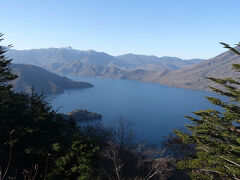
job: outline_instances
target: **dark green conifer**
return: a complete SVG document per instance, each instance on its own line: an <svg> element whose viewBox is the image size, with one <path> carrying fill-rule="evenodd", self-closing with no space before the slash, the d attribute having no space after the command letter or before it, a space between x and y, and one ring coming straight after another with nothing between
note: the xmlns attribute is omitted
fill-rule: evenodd
<svg viewBox="0 0 240 180"><path fill-rule="evenodd" d="M12 60L13 59L9 59L5 56L6 50L12 46L10 45L6 47L2 46L0 46L0 93L1 97L7 93L9 93L10 89L12 88L12 84L8 83L11 81L17 78L18 77L11 72L10 64ZM3 35L4 34L0 33L0 42L3 41Z"/></svg>
<svg viewBox="0 0 240 180"><path fill-rule="evenodd" d="M5 53L9 47L0 46L0 175L6 172L4 179L33 179L34 172L36 172L36 179L44 179L48 177L52 179L63 179L63 177L56 178L63 172L58 168L60 167L64 168L64 172L70 173L64 177L73 177L72 179L84 179L84 177L91 177L93 173L95 164L96 148L94 142L89 140L84 137L79 135L80 131L75 121L67 118L62 114L57 113L45 99L43 95L38 95L33 92L32 94L17 93L11 90L13 86L11 83L17 76L12 73L10 65L11 59L7 58ZM3 34L0 34L0 43L3 39L1 38ZM11 141L8 140L11 131ZM11 144L11 150L9 150L9 144ZM76 140L76 133L78 138Z"/></svg>
<svg viewBox="0 0 240 180"><path fill-rule="evenodd" d="M187 156L184 160L178 162L178 167L181 169L187 170L192 179L240 179L240 107L240 89L239 87L240 83L239 78L229 78L221 79L210 77L209 80L221 85L222 88L209 87L223 97L220 99L213 97L206 97L211 103L222 108L222 111L219 111L211 109L194 112L195 117L186 117L192 121L192 125L186 125L190 133L181 132L176 130L177 135L182 139L184 143L191 144L195 147L193 152ZM224 47L229 49L233 53L240 55L239 49L240 45L239 43L235 49L231 47L227 44L221 43ZM240 72L240 64L233 64L233 69L238 72Z"/></svg>

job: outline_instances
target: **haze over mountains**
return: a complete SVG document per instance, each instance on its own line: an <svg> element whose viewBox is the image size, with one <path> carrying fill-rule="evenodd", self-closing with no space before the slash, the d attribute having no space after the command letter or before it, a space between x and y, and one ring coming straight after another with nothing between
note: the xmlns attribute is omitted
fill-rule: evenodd
<svg viewBox="0 0 240 180"><path fill-rule="evenodd" d="M194 89L207 90L208 86L211 85L209 81L204 78L207 77L235 77L236 73L231 68L231 64L240 62L240 58L232 53L228 51L208 60L196 59L185 60L175 57L161 57L130 54L121 55L115 57L105 53L92 50L85 51L72 49L71 46L67 48L51 48L45 49L19 50L10 49L8 52L8 56L14 59L15 63L31 64L43 67L52 72L63 75L81 76L90 77L99 77L116 78L136 80L163 84L177 87Z"/></svg>
<svg viewBox="0 0 240 180"><path fill-rule="evenodd" d="M42 93L46 94L53 93L62 93L64 89L83 88L87 88L92 87L94 86L89 83L81 82L76 82L69 79L68 78L59 76L55 74L51 73L40 67L34 66L35 65L16 64L12 64L11 67L14 73L18 75L18 77L13 83L15 84L14 89L17 92L22 92L31 93L32 91L32 87L34 87L34 92L39 94Z"/></svg>
<svg viewBox="0 0 240 180"><path fill-rule="evenodd" d="M194 59L189 61L174 57L161 57L141 55L127 54L115 57L110 55L103 52L97 52L93 50L84 51L72 49L71 46L67 48L56 48L40 49L24 50L22 51L10 49L8 53L9 57L13 58L15 63L30 64L40 66L54 72L61 74L73 75L82 76L118 76L126 71L138 69L152 70L157 71L166 69L171 70L177 69L200 62L202 59Z"/></svg>
<svg viewBox="0 0 240 180"><path fill-rule="evenodd" d="M175 57L171 57L165 56L161 57L151 56L142 55L130 54L124 54L126 55L122 55L115 57L118 59L122 62L126 63L128 65L128 69L138 69L153 70L157 71L162 70L171 70L178 69L183 67L201 62L204 59L195 59L185 60Z"/></svg>
<svg viewBox="0 0 240 180"><path fill-rule="evenodd" d="M163 75L158 76L152 81L154 82L182 88L186 88L204 90L208 90L208 87L211 86L220 87L206 79L205 77L225 78L230 77L235 78L239 77L239 73L235 72L232 68L232 64L236 64L235 63L239 64L240 62L240 56L237 55L230 51L227 51L215 57L195 65L181 69L173 71L170 71Z"/></svg>

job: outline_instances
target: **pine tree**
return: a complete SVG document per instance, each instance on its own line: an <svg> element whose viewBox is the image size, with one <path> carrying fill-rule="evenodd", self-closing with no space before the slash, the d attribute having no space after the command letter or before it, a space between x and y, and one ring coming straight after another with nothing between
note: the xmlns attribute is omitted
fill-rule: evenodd
<svg viewBox="0 0 240 180"><path fill-rule="evenodd" d="M5 95L10 92L11 88L12 88L12 84L8 83L11 81L17 78L18 77L11 72L11 68L9 67L12 60L13 59L10 59L6 58L5 54L7 50L7 48L9 48L12 46L10 45L6 47L2 46L0 46L0 94L2 98L4 94ZM3 41L3 35L4 34L0 33L0 42Z"/></svg>
<svg viewBox="0 0 240 180"><path fill-rule="evenodd" d="M228 99L224 101L214 97L206 97L211 103L222 108L222 112L211 109L194 112L195 117L186 117L192 121L192 124L186 126L190 132L188 133L176 130L177 136L181 138L183 142L194 146L194 152L188 155L185 159L178 162L178 168L187 170L192 179L240 179L240 104L239 106L240 98L240 91L239 87L240 83L239 78L227 78L223 79L215 78L207 78L210 80L221 85L220 89L213 87L209 87L214 91ZM240 47L240 44L237 44L237 48L232 48L227 44L221 43L224 47L228 49L233 53L240 55L240 51L236 50ZM233 64L232 66L235 71L240 72L240 64Z"/></svg>

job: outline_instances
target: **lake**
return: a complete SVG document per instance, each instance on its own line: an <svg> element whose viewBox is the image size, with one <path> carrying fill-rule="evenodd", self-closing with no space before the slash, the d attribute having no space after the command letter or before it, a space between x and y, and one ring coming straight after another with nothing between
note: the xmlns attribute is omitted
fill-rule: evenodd
<svg viewBox="0 0 240 180"><path fill-rule="evenodd" d="M102 114L102 123L106 125L112 125L114 121L120 116L133 122L133 129L137 140L144 141L151 143L158 143L174 129L179 128L183 128L186 123L190 123L190 121L183 116L187 115L191 115L191 112L203 109L214 108L203 96L216 96L216 94L210 92L177 88L156 84L129 80L113 79L92 78L70 77L74 80L89 82L93 84L94 88L82 89L67 90L62 94L47 96L54 109L57 109L62 106L59 112L67 113L76 109L87 109L87 110Z"/></svg>

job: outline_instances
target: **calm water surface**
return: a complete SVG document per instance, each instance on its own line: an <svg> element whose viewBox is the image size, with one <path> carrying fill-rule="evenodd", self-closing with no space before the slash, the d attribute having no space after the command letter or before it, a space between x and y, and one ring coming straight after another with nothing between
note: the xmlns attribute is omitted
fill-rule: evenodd
<svg viewBox="0 0 240 180"><path fill-rule="evenodd" d="M103 117L102 122L107 125L112 125L114 120L120 116L126 118L134 123L133 128L137 139L150 142L151 143L157 143L161 141L163 137L168 135L174 128L183 128L185 124L190 122L183 116L187 115L191 115L191 112L202 109L214 108L203 96L216 96L214 93L170 87L162 85L128 80L112 79L89 78L71 77L71 79L93 83L94 87L93 88L74 90L67 90L62 94L49 96L50 101L54 109L62 107L59 111L65 113L78 109L86 109L94 112L101 113Z"/></svg>

